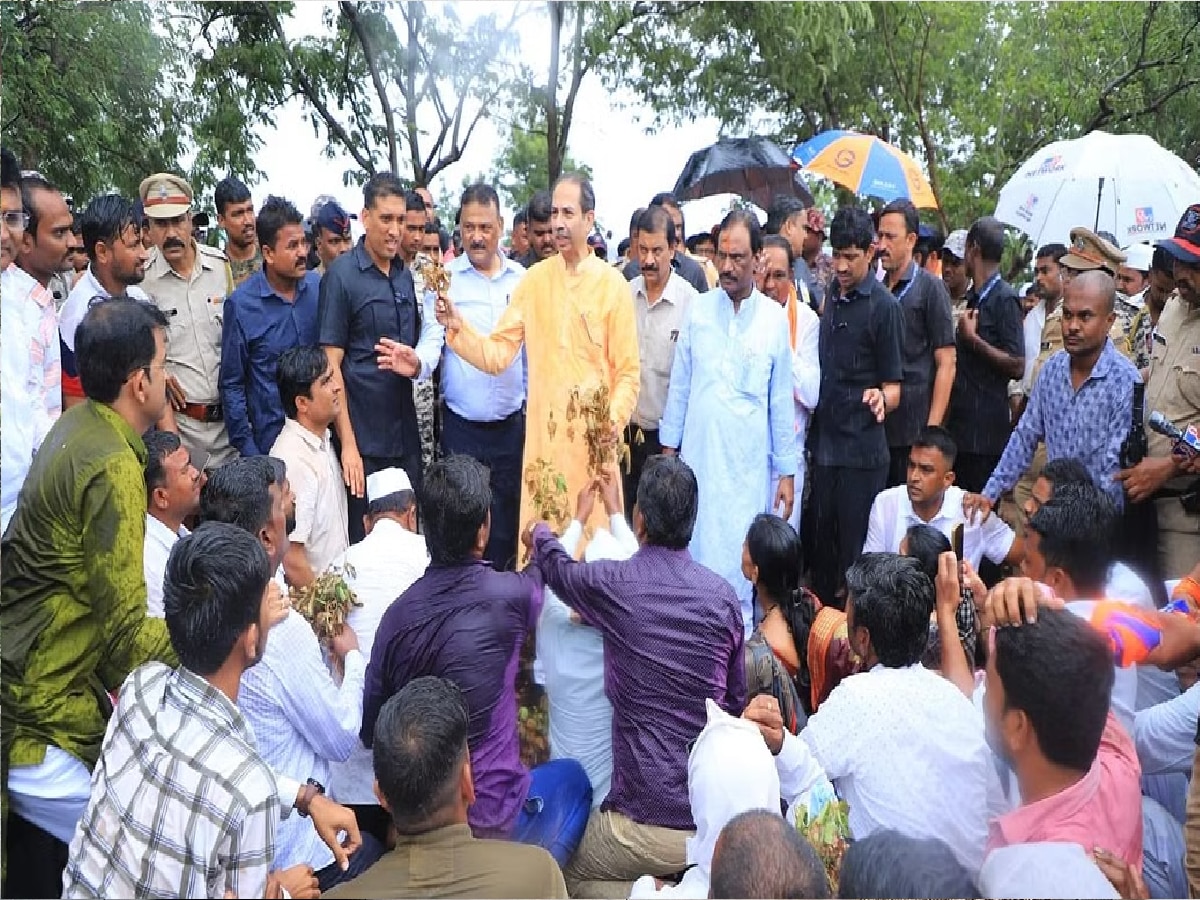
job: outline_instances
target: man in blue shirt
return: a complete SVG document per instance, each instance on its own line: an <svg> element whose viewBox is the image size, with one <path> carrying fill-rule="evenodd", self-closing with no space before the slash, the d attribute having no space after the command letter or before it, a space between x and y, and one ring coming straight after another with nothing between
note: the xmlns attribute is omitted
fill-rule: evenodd
<svg viewBox="0 0 1200 900"><path fill-rule="evenodd" d="M1122 485L1113 478L1120 469L1120 448L1131 426L1133 385L1142 379L1133 364L1118 352L1108 335L1115 317L1116 287L1112 276L1098 269L1080 273L1067 284L1062 303L1063 349L1049 358L1033 386L1029 404L981 495L964 499L964 510L978 509L986 515L1005 491L1009 490L1028 467L1039 440L1045 440L1048 461L1072 456L1083 463L1096 486L1107 493L1119 511L1124 505Z"/></svg>
<svg viewBox="0 0 1200 900"><path fill-rule="evenodd" d="M317 318L320 276L306 269L308 244L299 210L286 199L272 196L265 201L256 219L256 229L263 256L263 267L238 286L225 303L220 374L220 392L231 443L243 456L261 455L269 450L283 427L285 416L276 381L276 369L279 356L292 347L317 344Z"/></svg>
<svg viewBox="0 0 1200 900"><path fill-rule="evenodd" d="M516 558L525 422L525 368L524 351L498 376L487 375L466 362L447 346L442 354L441 391L444 401L441 442L443 455L469 454L489 468L492 491L491 534L484 556L497 569L512 569ZM446 265L451 277L449 296L461 313L480 333L487 334L494 330L525 267L499 253L499 241L503 228L498 196L492 187L479 182L466 188L460 204L460 225L465 252Z"/></svg>

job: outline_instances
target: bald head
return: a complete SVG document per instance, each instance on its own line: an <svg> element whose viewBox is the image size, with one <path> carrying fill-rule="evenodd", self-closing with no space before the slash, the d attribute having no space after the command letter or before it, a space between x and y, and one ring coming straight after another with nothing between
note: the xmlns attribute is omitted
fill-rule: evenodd
<svg viewBox="0 0 1200 900"><path fill-rule="evenodd" d="M792 824L774 811L752 810L738 815L729 821L719 836L712 859L709 897L715 898L830 898L830 887L822 862L810 844L801 837Z"/></svg>
<svg viewBox="0 0 1200 900"><path fill-rule="evenodd" d="M1113 312L1115 307L1116 291L1116 283L1112 276L1100 269L1082 271L1068 283L1064 292L1065 297L1073 296L1077 299L1090 301L1094 299L1103 301L1103 306L1100 311L1104 314Z"/></svg>

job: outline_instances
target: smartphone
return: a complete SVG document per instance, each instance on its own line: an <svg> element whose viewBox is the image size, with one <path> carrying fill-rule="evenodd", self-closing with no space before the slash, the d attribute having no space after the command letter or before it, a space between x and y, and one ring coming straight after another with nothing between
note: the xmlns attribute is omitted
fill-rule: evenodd
<svg viewBox="0 0 1200 900"><path fill-rule="evenodd" d="M960 562L963 560L963 542L964 526L961 522L953 528L951 535L952 550Z"/></svg>

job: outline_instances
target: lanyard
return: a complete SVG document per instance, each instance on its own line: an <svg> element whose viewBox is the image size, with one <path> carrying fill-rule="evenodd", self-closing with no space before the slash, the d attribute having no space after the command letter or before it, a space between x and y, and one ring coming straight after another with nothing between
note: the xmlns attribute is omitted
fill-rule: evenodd
<svg viewBox="0 0 1200 900"><path fill-rule="evenodd" d="M902 291L895 295L897 302L902 302L917 280L918 276L918 268L914 260L910 265L910 269L911 275Z"/></svg>
<svg viewBox="0 0 1200 900"><path fill-rule="evenodd" d="M1000 279L1000 273L998 270L985 284L982 290L977 294L978 300L977 308L981 307L983 303Z"/></svg>

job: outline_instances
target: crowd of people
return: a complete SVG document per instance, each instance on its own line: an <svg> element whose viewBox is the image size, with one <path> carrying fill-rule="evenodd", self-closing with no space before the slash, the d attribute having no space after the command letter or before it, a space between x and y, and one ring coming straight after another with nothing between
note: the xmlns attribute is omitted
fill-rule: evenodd
<svg viewBox="0 0 1200 900"><path fill-rule="evenodd" d="M1200 201L1184 214L1172 238L1129 246L1082 226L1038 249L1028 291L1005 280L1005 226L988 216L941 237L907 200L824 212L778 196L765 219L737 208L712 229L688 236L681 204L662 193L635 214L615 265L596 233L593 185L575 173L536 193L506 233L497 191L482 181L464 188L450 237L427 193L385 173L366 180L357 243L347 210L323 195L308 212L226 177L212 195L224 249L196 240L192 185L175 173L148 174L136 198L104 194L74 213L59 190L3 152L0 252L4 418L0 629L4 890L12 896L577 897L1182 896L1200 892L1200 685L1200 363ZM332 574L357 601L322 637L292 603ZM545 689L549 760L525 763L532 711L517 698L525 674ZM846 810L839 841L826 845L802 824Z"/></svg>

